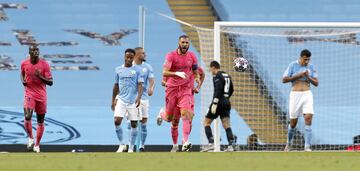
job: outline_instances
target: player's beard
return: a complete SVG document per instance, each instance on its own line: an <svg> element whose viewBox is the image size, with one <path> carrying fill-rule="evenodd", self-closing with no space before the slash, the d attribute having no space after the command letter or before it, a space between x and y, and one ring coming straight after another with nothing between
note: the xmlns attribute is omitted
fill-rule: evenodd
<svg viewBox="0 0 360 171"><path fill-rule="evenodd" d="M179 45L180 52L183 54L186 54L187 50L188 52L189 47L183 46L181 46Z"/></svg>

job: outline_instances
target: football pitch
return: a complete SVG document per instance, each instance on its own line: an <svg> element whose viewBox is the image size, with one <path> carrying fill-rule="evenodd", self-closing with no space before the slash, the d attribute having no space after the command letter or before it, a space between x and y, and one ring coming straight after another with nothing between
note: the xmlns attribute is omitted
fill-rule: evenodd
<svg viewBox="0 0 360 171"><path fill-rule="evenodd" d="M95 171L106 170L129 171L145 170L154 171L188 171L192 170L221 171L229 171L233 170L242 171L254 170L281 171L313 171L324 170L328 171L343 170L345 171L360 170L360 152L312 152L308 153L302 152L243 152L221 153L201 153L197 152L183 153L156 152L134 153L72 153L4 153L0 154L0 171L22 170L51 171L78 170Z"/></svg>

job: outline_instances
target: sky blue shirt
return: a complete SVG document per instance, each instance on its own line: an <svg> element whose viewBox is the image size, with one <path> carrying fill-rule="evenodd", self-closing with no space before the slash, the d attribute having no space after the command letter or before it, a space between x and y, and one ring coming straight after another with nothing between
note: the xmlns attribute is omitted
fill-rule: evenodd
<svg viewBox="0 0 360 171"><path fill-rule="evenodd" d="M285 76L291 77L298 74L298 73L305 72L303 71L308 70L309 72L309 76L313 78L317 78L317 71L315 69L314 65L310 63L306 66L303 66L299 64L298 60L291 62L286 70L283 75L283 77L287 77ZM300 80L306 81L306 79L307 79L305 76L299 79Z"/></svg>
<svg viewBox="0 0 360 171"><path fill-rule="evenodd" d="M147 100L148 98L148 82L150 78L154 78L154 75L153 70L150 64L149 64L145 62L141 62L143 63L139 65L135 64L136 67L137 65L140 69L140 72L144 80L143 85L143 91L142 98L140 99L144 100Z"/></svg>
<svg viewBox="0 0 360 171"><path fill-rule="evenodd" d="M136 66L128 67L123 66L120 66L115 69L115 83L119 83L119 93L117 97L126 103L135 103L137 95L138 94L137 89L138 83L142 83L145 81L144 80L140 72L140 67Z"/></svg>

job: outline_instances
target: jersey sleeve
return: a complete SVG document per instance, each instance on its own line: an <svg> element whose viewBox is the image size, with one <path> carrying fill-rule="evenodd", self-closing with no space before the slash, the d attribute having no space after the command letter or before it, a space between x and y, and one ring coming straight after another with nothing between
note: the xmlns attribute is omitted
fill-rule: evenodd
<svg viewBox="0 0 360 171"><path fill-rule="evenodd" d="M191 53L192 60L193 62L192 66L192 70L198 70L198 62L196 57L194 53Z"/></svg>
<svg viewBox="0 0 360 171"><path fill-rule="evenodd" d="M45 78L49 79L52 78L52 75L49 63L45 61L44 66L44 74Z"/></svg>
<svg viewBox="0 0 360 171"><path fill-rule="evenodd" d="M170 69L172 66L173 61L173 57L171 53L170 53L166 55L165 61L163 67L167 69Z"/></svg>
<svg viewBox="0 0 360 171"><path fill-rule="evenodd" d="M283 75L283 77L291 77L293 73L292 72L292 67L293 67L292 63L290 64L289 64Z"/></svg>

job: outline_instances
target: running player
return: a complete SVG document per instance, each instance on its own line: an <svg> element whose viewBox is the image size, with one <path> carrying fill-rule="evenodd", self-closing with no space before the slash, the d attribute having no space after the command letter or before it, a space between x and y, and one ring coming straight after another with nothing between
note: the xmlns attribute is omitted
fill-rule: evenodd
<svg viewBox="0 0 360 171"><path fill-rule="evenodd" d="M191 77L194 73L194 79L197 84L197 89L200 89L200 81L198 71L198 65L196 55L192 52L188 51L190 43L189 41L189 37L185 35L181 35L178 40L178 48L175 50L167 54L166 59L164 65L163 76L166 77L166 88L165 106L166 108L164 114L161 116L164 121L172 122L171 132L173 143L173 147L171 151L177 151L178 147L177 142L178 132L177 130L180 117L182 118L183 124L183 141L182 151L189 151L192 146L188 139L191 131L191 127L193 115L192 106L193 108L193 102L192 98L193 86L194 83Z"/></svg>
<svg viewBox="0 0 360 171"><path fill-rule="evenodd" d="M195 104L195 94L199 93L200 89L205 78L205 74L202 68L199 65L198 70L198 71L200 78L200 86L195 88L195 84L191 84L193 85L192 98L192 112L195 114L194 108ZM157 118L157 124L160 126L162 124L162 120L163 120L161 116L165 114L164 108L161 108L159 114ZM172 129L173 137L174 141L177 142L178 136L178 128L176 127ZM170 122L174 122L173 125L178 125L179 123L179 119L175 119ZM166 77L164 77L162 81L162 86L166 87ZM177 145L173 146L172 152L176 152L178 150ZM194 81L194 76L193 74L190 78L192 81L193 83ZM174 117L180 118L180 116L176 116ZM176 143L175 143L173 144L178 144Z"/></svg>

